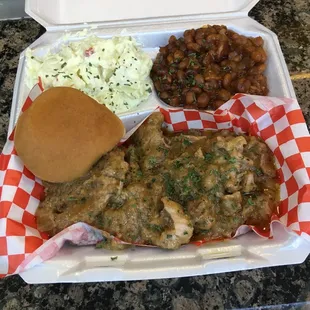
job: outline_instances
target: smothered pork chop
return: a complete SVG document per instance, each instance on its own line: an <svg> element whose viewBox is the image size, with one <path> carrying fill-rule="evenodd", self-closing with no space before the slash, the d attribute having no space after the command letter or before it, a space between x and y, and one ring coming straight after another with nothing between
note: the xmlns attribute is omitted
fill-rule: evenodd
<svg viewBox="0 0 310 310"><path fill-rule="evenodd" d="M129 243L147 244L169 249L175 249L193 240L202 239L208 240L231 237L239 226L243 224L257 225L261 227L267 227L270 221L271 214L275 212L279 197L279 188L272 154L264 142L256 137L236 134L228 131L211 132L207 131L191 131L184 133L174 133L166 132L162 129L163 117L161 113L154 113L148 119L136 132L124 146L115 148L101 159L86 175L72 182L56 184L44 183L46 194L45 200L41 202L37 214L38 225L40 230L55 234L71 224L82 221L108 232Z"/></svg>

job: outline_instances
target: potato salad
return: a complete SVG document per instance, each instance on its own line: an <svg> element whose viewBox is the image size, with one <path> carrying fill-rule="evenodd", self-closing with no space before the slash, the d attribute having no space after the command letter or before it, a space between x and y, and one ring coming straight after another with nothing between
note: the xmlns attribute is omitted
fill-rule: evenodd
<svg viewBox="0 0 310 310"><path fill-rule="evenodd" d="M114 37L110 39L103 39L95 36L91 36L81 40L61 45L57 52L49 51L45 56L38 56L34 50L28 49L26 53L27 63L27 75L26 82L28 87L31 88L41 79L44 89L61 86L73 87L82 91L96 100L100 103L104 104L112 111L118 114L131 110L147 99L152 91L151 84L149 76L152 65L151 59L138 45L135 39L131 37Z"/></svg>

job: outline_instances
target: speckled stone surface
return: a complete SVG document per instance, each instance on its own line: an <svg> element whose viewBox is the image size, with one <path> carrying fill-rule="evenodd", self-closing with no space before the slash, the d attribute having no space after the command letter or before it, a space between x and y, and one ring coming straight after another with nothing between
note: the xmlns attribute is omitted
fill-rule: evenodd
<svg viewBox="0 0 310 310"><path fill-rule="evenodd" d="M276 309L310 309L310 265L310 258L300 265L269 268L215 275L163 280L125 282L82 284L27 285L19 276L14 276L0 280L0 310L19 309L35 310L40 309L134 309L175 309L179 310L212 309L263 309L267 308ZM261 0L257 6L250 12L251 16L277 34L290 72L298 99L309 127L310 123L310 0ZM21 20L17 21L0 22L0 150L5 142L14 82L19 54L25 48L44 32L44 29L33 20Z"/></svg>

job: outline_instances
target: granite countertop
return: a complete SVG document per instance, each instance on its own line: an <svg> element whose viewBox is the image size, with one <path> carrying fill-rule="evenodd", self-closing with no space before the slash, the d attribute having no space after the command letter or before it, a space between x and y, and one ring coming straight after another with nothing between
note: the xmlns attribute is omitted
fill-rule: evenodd
<svg viewBox="0 0 310 310"><path fill-rule="evenodd" d="M0 280L0 309L83 309L185 309L250 309L263 306L268 306L272 309L310 309L310 280L310 258L300 265L260 269L214 275L162 280L81 284L28 285L18 276L13 276ZM309 127L310 123L310 7L309 0L261 0L250 13L252 17L273 31L277 34L283 51L298 99ZM24 49L44 32L43 28L31 19L0 22L0 151L5 142L12 98L13 86L20 52Z"/></svg>

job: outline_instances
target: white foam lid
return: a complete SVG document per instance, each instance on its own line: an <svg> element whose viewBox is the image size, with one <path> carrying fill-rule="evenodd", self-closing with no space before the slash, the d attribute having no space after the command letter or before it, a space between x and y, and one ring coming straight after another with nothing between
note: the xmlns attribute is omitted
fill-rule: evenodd
<svg viewBox="0 0 310 310"><path fill-rule="evenodd" d="M185 16L211 14L232 15L248 14L249 10L260 0L218 0L214 1L208 0L198 0L191 2L183 3L178 0L139 0L119 1L89 0L25 0L25 9L26 13L48 29L69 25L75 25L89 23L102 23L100 22L110 23L124 21L124 22L141 20L144 21L152 19L177 18Z"/></svg>

